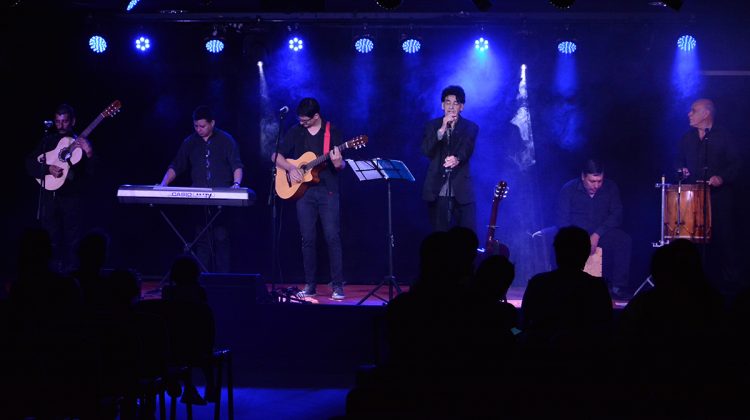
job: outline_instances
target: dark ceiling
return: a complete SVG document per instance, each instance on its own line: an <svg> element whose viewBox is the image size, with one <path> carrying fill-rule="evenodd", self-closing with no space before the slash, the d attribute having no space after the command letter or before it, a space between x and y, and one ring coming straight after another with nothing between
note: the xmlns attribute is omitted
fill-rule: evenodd
<svg viewBox="0 0 750 420"><path fill-rule="evenodd" d="M576 0L571 8L563 10L555 7L547 0L415 0L389 1L400 5L390 10L380 7L375 0L140 0L131 12L124 11L130 0L64 0L58 1L8 0L9 8L20 13L34 13L45 9L39 5L67 12L132 19L175 21L206 20L237 20L257 18L269 20L277 20L305 18L330 19L359 19L368 18L382 21L412 19L416 20L434 18L436 14L469 20L489 20L521 15L531 18L580 19L605 19L615 16L646 17L660 19L684 19L705 16L713 17L742 14L747 15L739 5L744 1L720 0L665 0L661 2L650 0ZM678 11L676 5L682 3ZM487 8L486 13L479 10Z"/></svg>

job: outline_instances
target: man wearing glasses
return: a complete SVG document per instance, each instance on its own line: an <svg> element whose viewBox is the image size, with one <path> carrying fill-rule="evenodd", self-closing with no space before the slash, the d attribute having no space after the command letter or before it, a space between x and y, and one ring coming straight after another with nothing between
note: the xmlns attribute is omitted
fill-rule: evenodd
<svg viewBox="0 0 750 420"><path fill-rule="evenodd" d="M469 161L473 153L479 129L477 124L460 116L465 104L465 93L462 87L453 85L445 88L442 92L441 97L443 116L433 119L426 124L421 147L422 153L430 159L422 194L423 199L428 202L429 218L434 230L439 231L447 231L453 222L459 226L476 230L475 201L471 180Z"/></svg>
<svg viewBox="0 0 750 420"><path fill-rule="evenodd" d="M240 188L243 175L243 168L237 143L230 134L216 127L212 110L207 106L198 106L193 113L193 122L194 132L183 141L174 159L169 166L161 182L160 186L167 186L179 175L189 169L193 187L209 188L220 187ZM196 245L196 254L207 270L215 272L230 272L229 234L226 228L216 223L201 237ZM204 211L206 222L212 218L211 209L205 206Z"/></svg>
<svg viewBox="0 0 750 420"><path fill-rule="evenodd" d="M287 171L292 182L298 183L303 180L303 172L285 158L299 159L302 154L309 151L319 156L330 152L330 163L325 163L318 174L320 181L316 183L310 183L303 196L296 201L297 214L302 238L302 248L304 272L306 285L304 291L299 294L301 298L316 296L316 282L315 277L317 265L316 240L317 232L317 220L320 219L326 241L328 246L329 262L331 273L332 299L341 301L345 298L343 288L342 250L340 234L339 191L339 172L346 166L338 147L343 142L340 132L320 115L320 105L315 98L303 98L297 108L298 124L288 130L276 156L270 156L276 162L276 166Z"/></svg>

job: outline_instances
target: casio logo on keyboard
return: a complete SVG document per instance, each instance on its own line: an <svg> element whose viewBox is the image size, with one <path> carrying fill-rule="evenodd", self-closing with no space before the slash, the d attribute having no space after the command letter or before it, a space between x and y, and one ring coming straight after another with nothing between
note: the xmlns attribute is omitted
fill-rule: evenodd
<svg viewBox="0 0 750 420"><path fill-rule="evenodd" d="M212 197L213 193L209 192L172 192L171 191L170 196L174 197L193 198L206 198L210 199Z"/></svg>

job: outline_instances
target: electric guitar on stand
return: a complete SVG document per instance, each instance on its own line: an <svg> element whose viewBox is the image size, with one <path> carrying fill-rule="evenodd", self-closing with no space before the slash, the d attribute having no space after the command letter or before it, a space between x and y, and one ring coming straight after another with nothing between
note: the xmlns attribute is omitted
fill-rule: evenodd
<svg viewBox="0 0 750 420"><path fill-rule="evenodd" d="M283 199L296 199L302 197L310 183L319 183L319 178L318 174L322 167L321 165L330 159L330 152L317 157L313 152L306 152L298 159L288 159L287 161L293 164L303 172L303 181L300 183L293 182L287 171L281 168L277 168L275 180L275 188L278 196ZM348 149L358 149L364 147L368 141L368 135L360 135L338 146L340 151Z"/></svg>
<svg viewBox="0 0 750 420"><path fill-rule="evenodd" d="M68 136L59 140L57 146L51 150L37 157L37 161L46 163L47 165L60 167L63 174L59 177L49 174L45 175L43 179L37 177L37 182L43 185L46 190L54 191L63 186L69 171L70 167L76 164L81 160L83 152L80 147L70 147L77 140L73 137ZM121 109L121 101L115 100L103 111L96 118L80 135L80 137L87 138L103 119L114 116Z"/></svg>
<svg viewBox="0 0 750 420"><path fill-rule="evenodd" d="M506 258L510 256L510 252L508 247L498 241L495 237L496 224L498 211L500 202L507 196L508 190L508 186L506 181L501 181L495 186L491 213L488 226L487 237L485 247L485 256L498 255L504 255Z"/></svg>

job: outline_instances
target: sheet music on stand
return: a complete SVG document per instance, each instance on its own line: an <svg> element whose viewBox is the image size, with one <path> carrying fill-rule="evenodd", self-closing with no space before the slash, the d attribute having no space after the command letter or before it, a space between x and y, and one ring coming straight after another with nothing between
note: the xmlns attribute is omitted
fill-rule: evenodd
<svg viewBox="0 0 750 420"><path fill-rule="evenodd" d="M351 159L346 160L360 181L379 179L401 179L414 182L415 178L402 161L390 159L375 158L373 159L356 161Z"/></svg>
<svg viewBox="0 0 750 420"><path fill-rule="evenodd" d="M387 206L388 230L387 234L388 256L388 273L379 284L364 296L356 305L360 305L370 297L373 296L387 303L393 298L393 290L395 289L397 294L401 294L401 289L394 274L393 251L395 244L392 225L392 212L391 181L396 179L410 181L416 181L414 177L406 166L402 161L388 159L374 158L374 159L355 161L347 158L347 162L354 172L360 181L384 179L387 187ZM376 292L387 283L389 292L389 299L387 300L377 295Z"/></svg>

